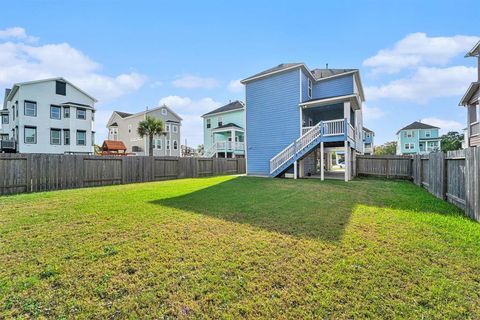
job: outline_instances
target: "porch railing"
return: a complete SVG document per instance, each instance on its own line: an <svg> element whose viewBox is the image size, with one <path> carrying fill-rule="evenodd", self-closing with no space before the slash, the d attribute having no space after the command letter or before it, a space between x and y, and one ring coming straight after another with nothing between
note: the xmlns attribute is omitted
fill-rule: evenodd
<svg viewBox="0 0 480 320"><path fill-rule="evenodd" d="M343 119L339 119L335 120L323 121L324 127L324 136L344 135L345 131L345 120Z"/></svg>
<svg viewBox="0 0 480 320"><path fill-rule="evenodd" d="M14 150L16 144L14 140L0 140L0 150L5 149L9 149Z"/></svg>
<svg viewBox="0 0 480 320"><path fill-rule="evenodd" d="M245 145L243 142L221 141L217 141L209 148L205 154L206 157L210 157L214 156L217 152L233 152L244 151L245 149Z"/></svg>

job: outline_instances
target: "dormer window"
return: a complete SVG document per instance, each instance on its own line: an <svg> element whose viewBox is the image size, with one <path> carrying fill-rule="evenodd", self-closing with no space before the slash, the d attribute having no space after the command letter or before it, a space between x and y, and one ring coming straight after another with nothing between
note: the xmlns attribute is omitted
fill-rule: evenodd
<svg viewBox="0 0 480 320"><path fill-rule="evenodd" d="M166 108L162 108L161 110L161 114L163 115L167 115L167 109Z"/></svg>
<svg viewBox="0 0 480 320"><path fill-rule="evenodd" d="M313 88L312 80L310 79L308 79L308 94L309 98L312 98L312 86Z"/></svg>

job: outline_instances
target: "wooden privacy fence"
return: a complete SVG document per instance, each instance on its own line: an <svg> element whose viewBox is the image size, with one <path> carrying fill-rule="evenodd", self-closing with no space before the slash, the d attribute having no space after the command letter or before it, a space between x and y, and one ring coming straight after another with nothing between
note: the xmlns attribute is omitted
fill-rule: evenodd
<svg viewBox="0 0 480 320"><path fill-rule="evenodd" d="M191 158L169 157L137 157L66 155L36 154L0 154L0 195L28 192L34 192L119 184L208 176L227 174L240 174L245 173L245 159L239 158Z"/></svg>
<svg viewBox="0 0 480 320"><path fill-rule="evenodd" d="M426 155L404 156L357 156L357 169L356 171L358 175L371 175L384 176L390 178L403 178L412 179L414 183L425 188L437 197L448 201L463 209L466 215L480 222L480 148L477 147L445 153L439 152Z"/></svg>

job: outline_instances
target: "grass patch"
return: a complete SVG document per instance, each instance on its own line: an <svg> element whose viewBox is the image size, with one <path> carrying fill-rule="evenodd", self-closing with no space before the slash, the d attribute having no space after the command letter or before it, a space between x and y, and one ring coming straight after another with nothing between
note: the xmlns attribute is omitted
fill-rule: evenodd
<svg viewBox="0 0 480 320"><path fill-rule="evenodd" d="M267 179L246 177L214 177L10 196L0 199L0 318L20 317L75 318L404 318L480 318L480 225L464 217L457 208L436 198L409 182L361 179L350 182L335 181Z"/></svg>

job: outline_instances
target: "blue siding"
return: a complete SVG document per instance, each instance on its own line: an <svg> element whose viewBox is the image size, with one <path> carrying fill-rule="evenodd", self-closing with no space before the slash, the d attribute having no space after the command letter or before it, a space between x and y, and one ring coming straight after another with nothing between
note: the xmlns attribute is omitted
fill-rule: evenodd
<svg viewBox="0 0 480 320"><path fill-rule="evenodd" d="M247 145L247 166L248 174L257 175L269 175L269 160L300 136L300 122L299 99L300 99L299 68L294 70L278 74L262 79L250 82L246 84L246 111Z"/></svg>
<svg viewBox="0 0 480 320"><path fill-rule="evenodd" d="M336 77L329 80L325 80L319 81L313 85L313 99L325 98L335 96L346 95L354 93L353 79L353 75L345 75L347 76Z"/></svg>
<svg viewBox="0 0 480 320"><path fill-rule="evenodd" d="M308 96L308 81L309 77L306 75L305 74L303 69L301 69L302 71L302 102L312 99Z"/></svg>

